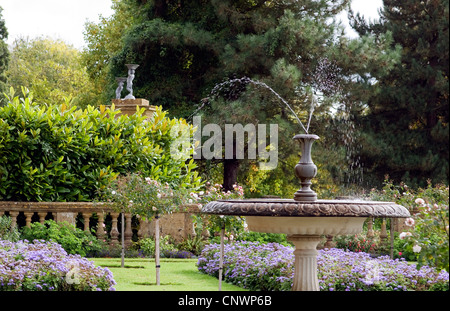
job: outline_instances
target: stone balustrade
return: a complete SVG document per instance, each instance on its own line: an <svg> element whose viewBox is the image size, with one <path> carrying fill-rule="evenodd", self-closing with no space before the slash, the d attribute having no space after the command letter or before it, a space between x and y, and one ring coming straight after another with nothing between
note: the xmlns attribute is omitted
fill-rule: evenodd
<svg viewBox="0 0 450 311"><path fill-rule="evenodd" d="M16 227L20 225L30 227L31 222L37 222L44 223L45 220L52 219L57 222L61 222L65 221L89 232L94 231L98 239L110 238L111 243L119 243L119 239L121 232L121 214L108 205L103 203L81 202L20 202L0 201L0 216L7 215L11 217L12 221L12 226ZM169 235L177 242L195 235L191 215L199 212L195 205L185 206L185 211L166 215L160 218L160 231L162 236ZM133 237L133 229L137 237L141 238L154 236L154 225L152 221L144 220L129 213L124 213L124 240L126 245L130 245ZM108 231L105 225L108 219L111 225Z"/></svg>

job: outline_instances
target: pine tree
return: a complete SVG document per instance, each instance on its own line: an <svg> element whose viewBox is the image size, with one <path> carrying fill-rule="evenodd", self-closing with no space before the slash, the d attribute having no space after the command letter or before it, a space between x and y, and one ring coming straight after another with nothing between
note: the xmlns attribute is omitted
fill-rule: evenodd
<svg viewBox="0 0 450 311"><path fill-rule="evenodd" d="M388 32L392 33L393 43L402 46L401 61L386 73L381 70L372 74L376 81L375 89L368 101L368 113L360 119L363 128L363 160L370 171L380 182L386 173L394 180L424 185L427 179L431 179L435 182L448 182L449 174L449 152L448 148L449 130L449 109L448 102L449 86L448 82L449 70L449 35L448 31L449 21L449 0L431 0L427 1L405 0L384 0L380 20L372 24L365 23L359 15L354 18L354 27L361 35L366 34L378 35Z"/></svg>

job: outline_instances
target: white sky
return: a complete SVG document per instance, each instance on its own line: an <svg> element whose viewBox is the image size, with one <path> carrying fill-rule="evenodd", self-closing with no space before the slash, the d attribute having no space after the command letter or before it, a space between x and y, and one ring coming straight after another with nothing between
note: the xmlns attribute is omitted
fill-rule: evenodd
<svg viewBox="0 0 450 311"><path fill-rule="evenodd" d="M7 43L11 45L13 41L20 36L34 38L40 36L48 36L55 39L61 39L77 48L80 48L85 45L83 36L84 24L87 20L97 22L100 14L103 16L110 16L113 12L111 9L112 0L0 0L0 5L3 9L2 14L9 34Z"/></svg>
<svg viewBox="0 0 450 311"><path fill-rule="evenodd" d="M2 13L9 34L7 43L11 45L13 41L20 36L34 38L40 36L48 36L55 39L61 39L79 49L85 45L83 37L84 25L85 21L92 21L97 22L100 14L105 17L109 16L113 13L111 9L111 0L0 0L0 5L3 9ZM372 20L379 17L377 10L382 4L382 0L353 0L352 7L355 12L359 12L367 18ZM353 31L349 30L349 35L352 36ZM343 17L345 23L346 17L346 13Z"/></svg>

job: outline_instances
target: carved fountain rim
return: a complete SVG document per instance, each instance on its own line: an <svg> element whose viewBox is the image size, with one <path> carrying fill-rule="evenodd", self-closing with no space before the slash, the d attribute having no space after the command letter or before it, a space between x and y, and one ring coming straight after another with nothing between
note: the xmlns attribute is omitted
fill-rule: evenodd
<svg viewBox="0 0 450 311"><path fill-rule="evenodd" d="M292 199L231 199L229 200L218 200L209 203L202 208L201 212L209 214L245 216L268 216L291 217L374 217L405 218L410 217L409 211L404 207L393 202L354 200L318 200L310 202L302 201L296 201Z"/></svg>

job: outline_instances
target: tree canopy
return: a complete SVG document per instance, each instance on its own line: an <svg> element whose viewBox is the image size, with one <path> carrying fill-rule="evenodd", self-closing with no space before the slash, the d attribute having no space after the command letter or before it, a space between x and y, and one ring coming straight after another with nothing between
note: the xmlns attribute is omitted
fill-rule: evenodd
<svg viewBox="0 0 450 311"><path fill-rule="evenodd" d="M19 91L21 87L26 87L33 95L37 102L51 104L59 104L64 102L64 98L73 98L73 104L82 107L92 104L93 97L92 88L84 66L81 64L79 51L71 46L60 40L55 40L41 37L32 39L26 38L16 39L13 44L11 54L11 59L6 74L8 81L8 85Z"/></svg>
<svg viewBox="0 0 450 311"><path fill-rule="evenodd" d="M378 36L384 33L391 33L393 38L392 45L402 46L400 61L389 71L382 70L371 72L376 81L367 100L367 113L358 116L362 131L362 150L361 155L369 173L380 181L386 173L397 182L401 180L424 186L427 179L448 183L449 169L449 151L448 147L449 131L449 108L448 104L449 86L449 35L448 31L449 21L449 0L413 1L384 0L381 12L381 19L369 24L359 15L353 17L354 28L362 35L368 34Z"/></svg>

